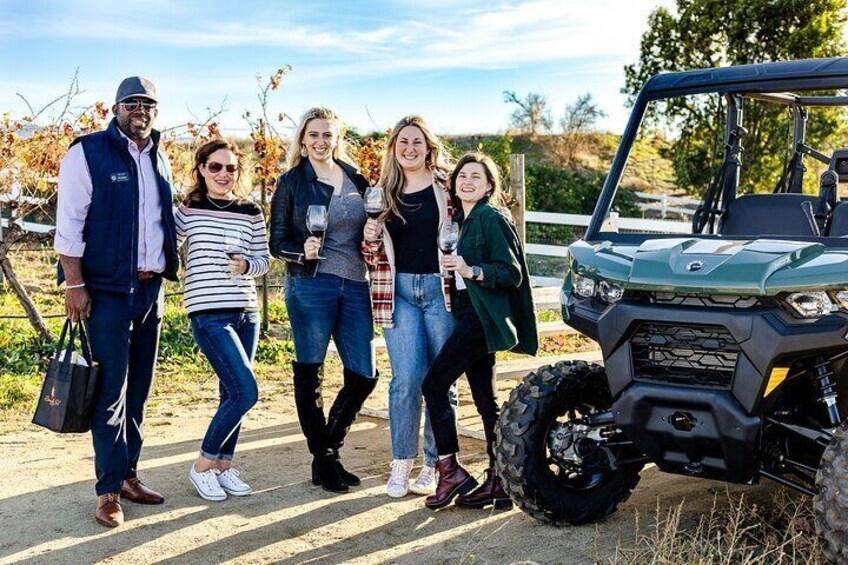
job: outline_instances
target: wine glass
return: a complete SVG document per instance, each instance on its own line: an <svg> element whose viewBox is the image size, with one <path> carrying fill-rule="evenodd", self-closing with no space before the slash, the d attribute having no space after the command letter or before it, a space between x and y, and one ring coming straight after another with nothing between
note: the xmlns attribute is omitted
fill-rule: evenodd
<svg viewBox="0 0 848 565"><path fill-rule="evenodd" d="M453 221L446 221L440 227L438 241L439 248L444 254L449 255L454 253L457 249L459 237L459 225ZM452 274L443 272L441 276L448 279Z"/></svg>
<svg viewBox="0 0 848 565"><path fill-rule="evenodd" d="M243 254L244 252L244 235L242 229L231 227L226 227L223 232L223 249L228 258L234 259L236 255ZM235 278L231 271L228 270L231 277Z"/></svg>
<svg viewBox="0 0 848 565"><path fill-rule="evenodd" d="M384 192L382 187L378 186L368 187L365 191L363 199L366 213L369 218L376 220L381 215L385 208L384 201Z"/></svg>
<svg viewBox="0 0 848 565"><path fill-rule="evenodd" d="M321 241L321 245L323 245L323 238L327 228L328 215L327 206L321 205L308 205L306 220L307 228L310 233ZM325 258L320 256L320 247L317 259L323 259Z"/></svg>

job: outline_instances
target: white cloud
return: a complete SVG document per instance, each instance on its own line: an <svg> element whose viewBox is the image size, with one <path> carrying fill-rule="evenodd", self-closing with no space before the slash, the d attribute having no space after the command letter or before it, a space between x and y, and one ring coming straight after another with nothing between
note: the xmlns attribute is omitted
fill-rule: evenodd
<svg viewBox="0 0 848 565"><path fill-rule="evenodd" d="M443 68L495 69L574 59L636 53L648 13L659 4L668 4L671 0L597 0L591 3L575 0L531 0L506 2L480 9L451 10L444 4L432 10L422 10L415 20L407 19L366 29L353 27L342 18L334 22L332 18L323 20L320 26L283 20L251 22L246 18L241 21L218 21L212 34L207 27L194 25L194 18L181 27L158 22L151 24L122 24L111 18L98 20L92 17L53 19L0 24L4 35L61 37L140 42L186 48L250 46L292 48L307 54L320 54L326 62L326 71L334 73L376 75Z"/></svg>

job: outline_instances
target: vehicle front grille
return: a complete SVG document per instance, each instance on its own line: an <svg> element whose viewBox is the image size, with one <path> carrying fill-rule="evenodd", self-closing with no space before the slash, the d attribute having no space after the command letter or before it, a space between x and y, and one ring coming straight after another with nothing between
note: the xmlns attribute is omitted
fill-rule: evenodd
<svg viewBox="0 0 848 565"><path fill-rule="evenodd" d="M665 306L677 306L717 308L736 309L747 309L757 307L760 303L759 297L754 296L726 295L712 295L685 293L652 292L645 296L650 303Z"/></svg>
<svg viewBox="0 0 848 565"><path fill-rule="evenodd" d="M644 322L637 329L630 341L635 379L640 380L692 386L730 389L740 349L739 345L725 327L712 325L687 325Z"/></svg>

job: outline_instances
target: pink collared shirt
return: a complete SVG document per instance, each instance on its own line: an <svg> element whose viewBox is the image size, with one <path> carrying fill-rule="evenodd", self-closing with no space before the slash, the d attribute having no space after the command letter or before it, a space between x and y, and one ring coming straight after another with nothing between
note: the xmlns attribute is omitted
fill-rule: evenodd
<svg viewBox="0 0 848 565"><path fill-rule="evenodd" d="M78 143L68 150L60 165L56 226L54 248L58 253L71 257L82 257L85 249L83 230L92 196L93 187L82 144ZM164 249L165 234L162 219L162 204L156 180L156 174L150 154L154 144L150 140L142 151L122 133L128 144L129 152L136 164L139 193L138 220L138 271L164 272L166 264Z"/></svg>

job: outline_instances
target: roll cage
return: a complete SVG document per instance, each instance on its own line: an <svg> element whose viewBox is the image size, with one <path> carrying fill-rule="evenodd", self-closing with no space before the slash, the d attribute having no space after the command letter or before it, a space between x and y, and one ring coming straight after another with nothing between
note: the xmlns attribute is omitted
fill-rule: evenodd
<svg viewBox="0 0 848 565"><path fill-rule="evenodd" d="M721 94L726 103L723 161L704 194L704 198L693 217L693 234L700 238L741 237L736 229L721 230L722 224L732 229L732 218L741 217L744 210L757 213L784 213L776 208L790 206L795 223L788 233L776 234L784 239L820 241L829 246L848 247L848 211L848 202L840 203L837 196L838 182L848 182L848 150L838 150L828 156L807 145L805 141L808 107L848 106L848 96L813 96L803 92L848 89L848 58L832 58L770 63L660 74L650 79L638 95L585 236L586 241L604 240L625 243L638 243L649 237L681 237L681 234L623 234L600 231L607 218L630 153L649 104L656 101L697 94ZM772 194L797 195L780 201L769 195L737 199L743 142L746 131L743 124L743 102L745 98L787 106L792 117L793 125L792 153ZM827 164L828 169L821 178L819 197L801 197L801 189L806 168L803 163L806 156ZM830 234L833 224L838 226L839 233Z"/></svg>

